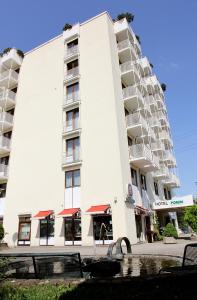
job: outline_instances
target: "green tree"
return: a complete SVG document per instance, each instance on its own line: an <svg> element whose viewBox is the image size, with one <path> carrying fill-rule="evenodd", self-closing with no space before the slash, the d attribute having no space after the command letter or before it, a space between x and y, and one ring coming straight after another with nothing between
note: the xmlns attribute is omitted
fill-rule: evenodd
<svg viewBox="0 0 197 300"><path fill-rule="evenodd" d="M67 23L66 23L63 28L63 32L64 31L68 30L72 28L72 25Z"/></svg>
<svg viewBox="0 0 197 300"><path fill-rule="evenodd" d="M184 213L184 220L196 233L197 231L197 205L195 205L185 208Z"/></svg>
<svg viewBox="0 0 197 300"><path fill-rule="evenodd" d="M4 229L2 224L0 224L0 244L3 239L5 234Z"/></svg>
<svg viewBox="0 0 197 300"><path fill-rule="evenodd" d="M129 24L130 23L134 20L134 15L128 12L125 13L122 13L117 16L117 20L122 20L120 19L126 18Z"/></svg>

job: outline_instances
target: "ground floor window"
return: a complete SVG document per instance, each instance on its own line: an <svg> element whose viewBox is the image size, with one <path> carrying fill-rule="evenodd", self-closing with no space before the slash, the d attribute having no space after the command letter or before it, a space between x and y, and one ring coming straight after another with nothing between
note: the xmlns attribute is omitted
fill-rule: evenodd
<svg viewBox="0 0 197 300"><path fill-rule="evenodd" d="M81 218L72 217L68 217L64 219L65 233L65 244L79 244L81 240Z"/></svg>
<svg viewBox="0 0 197 300"><path fill-rule="evenodd" d="M135 215L136 229L137 237L140 241L141 240L142 232L142 222L141 215Z"/></svg>
<svg viewBox="0 0 197 300"><path fill-rule="evenodd" d="M48 217L40 220L40 244L47 245L53 245L54 231L54 218L51 216Z"/></svg>
<svg viewBox="0 0 197 300"><path fill-rule="evenodd" d="M19 220L18 235L18 245L30 245L31 229L31 223L30 216L19 216Z"/></svg>
<svg viewBox="0 0 197 300"><path fill-rule="evenodd" d="M99 241L103 244L105 244L109 242L107 241L113 240L113 232L112 223L112 219L111 215L101 215L103 216L97 215L99 216L93 216L93 222L94 238L96 242Z"/></svg>

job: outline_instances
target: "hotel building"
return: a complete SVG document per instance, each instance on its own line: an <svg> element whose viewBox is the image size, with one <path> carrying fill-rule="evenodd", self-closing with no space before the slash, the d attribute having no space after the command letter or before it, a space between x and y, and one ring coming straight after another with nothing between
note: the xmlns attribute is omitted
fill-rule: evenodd
<svg viewBox="0 0 197 300"><path fill-rule="evenodd" d="M0 129L1 133L0 144L0 217L6 232L5 240L9 246L24 245L89 245L107 243L125 235L133 243L146 240L152 227L154 214L153 203L171 198L172 189L179 186L179 180L175 173L176 161L173 152L173 145L163 91L148 59L142 55L140 43L126 19L114 22L105 12L81 24L76 24L59 36L28 52L22 59L20 51L10 49L0 57Z"/></svg>

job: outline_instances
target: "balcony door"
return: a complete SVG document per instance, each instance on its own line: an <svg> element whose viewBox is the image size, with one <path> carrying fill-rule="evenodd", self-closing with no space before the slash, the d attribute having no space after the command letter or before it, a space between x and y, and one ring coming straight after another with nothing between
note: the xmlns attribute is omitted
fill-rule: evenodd
<svg viewBox="0 0 197 300"><path fill-rule="evenodd" d="M79 128L79 110L78 108L67 112L66 115L66 131L71 131Z"/></svg>
<svg viewBox="0 0 197 300"><path fill-rule="evenodd" d="M79 100L79 84L78 82L73 84L72 84L68 86L67 86L66 90L67 102L71 103L71 102Z"/></svg>
<svg viewBox="0 0 197 300"><path fill-rule="evenodd" d="M78 161L79 159L80 143L79 137L75 138L74 138L66 140L66 160L67 162L71 162Z"/></svg>

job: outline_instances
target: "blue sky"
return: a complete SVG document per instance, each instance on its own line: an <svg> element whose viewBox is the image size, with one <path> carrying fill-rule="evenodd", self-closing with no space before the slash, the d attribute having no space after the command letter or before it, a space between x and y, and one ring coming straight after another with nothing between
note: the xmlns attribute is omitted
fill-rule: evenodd
<svg viewBox="0 0 197 300"><path fill-rule="evenodd" d="M142 44L143 54L146 55L154 66L154 70L161 82L167 83L166 101L170 120L181 181L182 186L178 193L183 194L193 193L197 194L197 161L197 123L196 119L197 109L197 22L196 14L197 12L197 0L191 0L104 0L76 0L72 1L60 0L36 0L32 1L22 0L12 0L8 1L1 1L0 34L0 51L7 47L14 46L24 51L27 51L40 44L61 33L61 29L65 23L71 23L82 22L89 18L106 10L114 17L121 12L131 12L136 16L132 25L135 32L140 36Z"/></svg>

